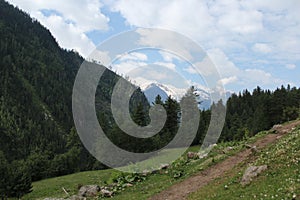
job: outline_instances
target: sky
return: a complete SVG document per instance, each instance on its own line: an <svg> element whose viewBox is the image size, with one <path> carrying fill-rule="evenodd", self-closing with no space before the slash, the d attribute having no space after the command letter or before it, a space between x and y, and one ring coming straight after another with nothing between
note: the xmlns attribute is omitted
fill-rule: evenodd
<svg viewBox="0 0 300 200"><path fill-rule="evenodd" d="M56 39L61 47L78 51L81 55L87 58L96 48L100 44L112 37L125 31L135 30L139 28L159 28L174 31L187 37L194 41L207 53L208 57L204 57L201 63L213 62L221 76L220 82L224 85L226 90L237 92L245 89L252 90L258 85L265 89L274 89L282 85L300 86L300 0L219 0L185 0L154 0L150 1L140 0L53 0L49 1L41 0L9 0L7 1L28 13L48 29ZM125 53L113 66L118 73L126 74L134 68L148 64L154 68L159 66L172 70L181 68L181 74L187 83L196 83L202 84L199 76L195 78L195 69L174 55L164 51L153 52L149 51ZM150 78L145 76L136 76L140 78L139 84L151 82ZM138 70L136 70L130 74L137 74ZM156 72L166 71L163 68Z"/></svg>

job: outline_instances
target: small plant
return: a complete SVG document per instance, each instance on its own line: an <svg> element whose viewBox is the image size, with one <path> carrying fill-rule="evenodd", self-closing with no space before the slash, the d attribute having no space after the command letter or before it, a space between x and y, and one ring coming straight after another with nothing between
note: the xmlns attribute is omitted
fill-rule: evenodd
<svg viewBox="0 0 300 200"><path fill-rule="evenodd" d="M173 178L177 179L178 178L182 177L184 174L183 170L173 170L171 174Z"/></svg>

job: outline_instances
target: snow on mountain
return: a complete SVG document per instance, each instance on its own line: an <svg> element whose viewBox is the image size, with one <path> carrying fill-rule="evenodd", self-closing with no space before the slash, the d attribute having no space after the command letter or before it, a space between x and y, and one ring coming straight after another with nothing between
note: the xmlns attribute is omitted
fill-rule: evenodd
<svg viewBox="0 0 300 200"><path fill-rule="evenodd" d="M188 89L188 88L185 89L181 88L177 88L171 85L165 85L157 83L152 83L148 85L140 88L143 90L143 91L150 104L155 101L155 97L159 95L161 96L163 101L165 101L169 95L178 101L185 95ZM211 101L210 92L205 88L200 86L196 86L198 87L195 87L195 93L197 97L198 102L200 102L199 107L201 109L208 109L211 105Z"/></svg>
<svg viewBox="0 0 300 200"><path fill-rule="evenodd" d="M161 96L162 101L165 101L168 97L168 95L165 90L164 90L156 84L154 83L151 84L147 86L147 87L143 89L145 95L149 103L151 104L156 101L155 100L156 96L159 95Z"/></svg>

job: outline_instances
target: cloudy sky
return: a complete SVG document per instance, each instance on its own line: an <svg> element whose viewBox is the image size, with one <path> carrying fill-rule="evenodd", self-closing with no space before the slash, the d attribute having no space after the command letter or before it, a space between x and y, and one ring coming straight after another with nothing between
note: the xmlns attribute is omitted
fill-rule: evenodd
<svg viewBox="0 0 300 200"><path fill-rule="evenodd" d="M300 0L219 0L172 0L154 0L150 1L134 0L53 0L49 1L41 0L7 0L17 6L41 22L44 26L48 28L57 40L61 47L69 49L74 49L86 57L102 42L116 34L141 27L152 28L160 28L175 31L188 37L199 44L207 53L212 62L217 66L222 78L222 82L227 90L238 91L247 88L251 90L258 85L266 89L272 89L283 84L289 84L300 87ZM128 63L136 64L137 57L140 63L145 63L150 56L144 53L136 52L122 59L129 68ZM162 58L154 64L172 68L177 64L176 59L172 59L172 55L161 52ZM195 71L187 66L184 70L192 75ZM117 63L117 66L123 63Z"/></svg>

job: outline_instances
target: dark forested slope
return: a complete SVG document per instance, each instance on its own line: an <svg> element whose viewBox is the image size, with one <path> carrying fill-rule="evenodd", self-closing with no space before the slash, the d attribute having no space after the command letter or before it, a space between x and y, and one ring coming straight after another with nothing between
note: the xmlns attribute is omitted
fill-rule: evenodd
<svg viewBox="0 0 300 200"><path fill-rule="evenodd" d="M0 152L8 163L17 163L16 166L25 166L33 180L70 173L77 171L104 167L93 159L83 147L75 131L72 114L72 89L77 71L84 60L77 52L61 49L49 31L38 22L23 12L4 1L0 0L0 126ZM99 118L106 123L111 118L109 102L111 93L114 85L120 77L107 69L99 82L96 97L96 106ZM132 103L140 102L147 107L147 101L144 95L138 90L132 99ZM101 93L106 95L97 95Z"/></svg>

